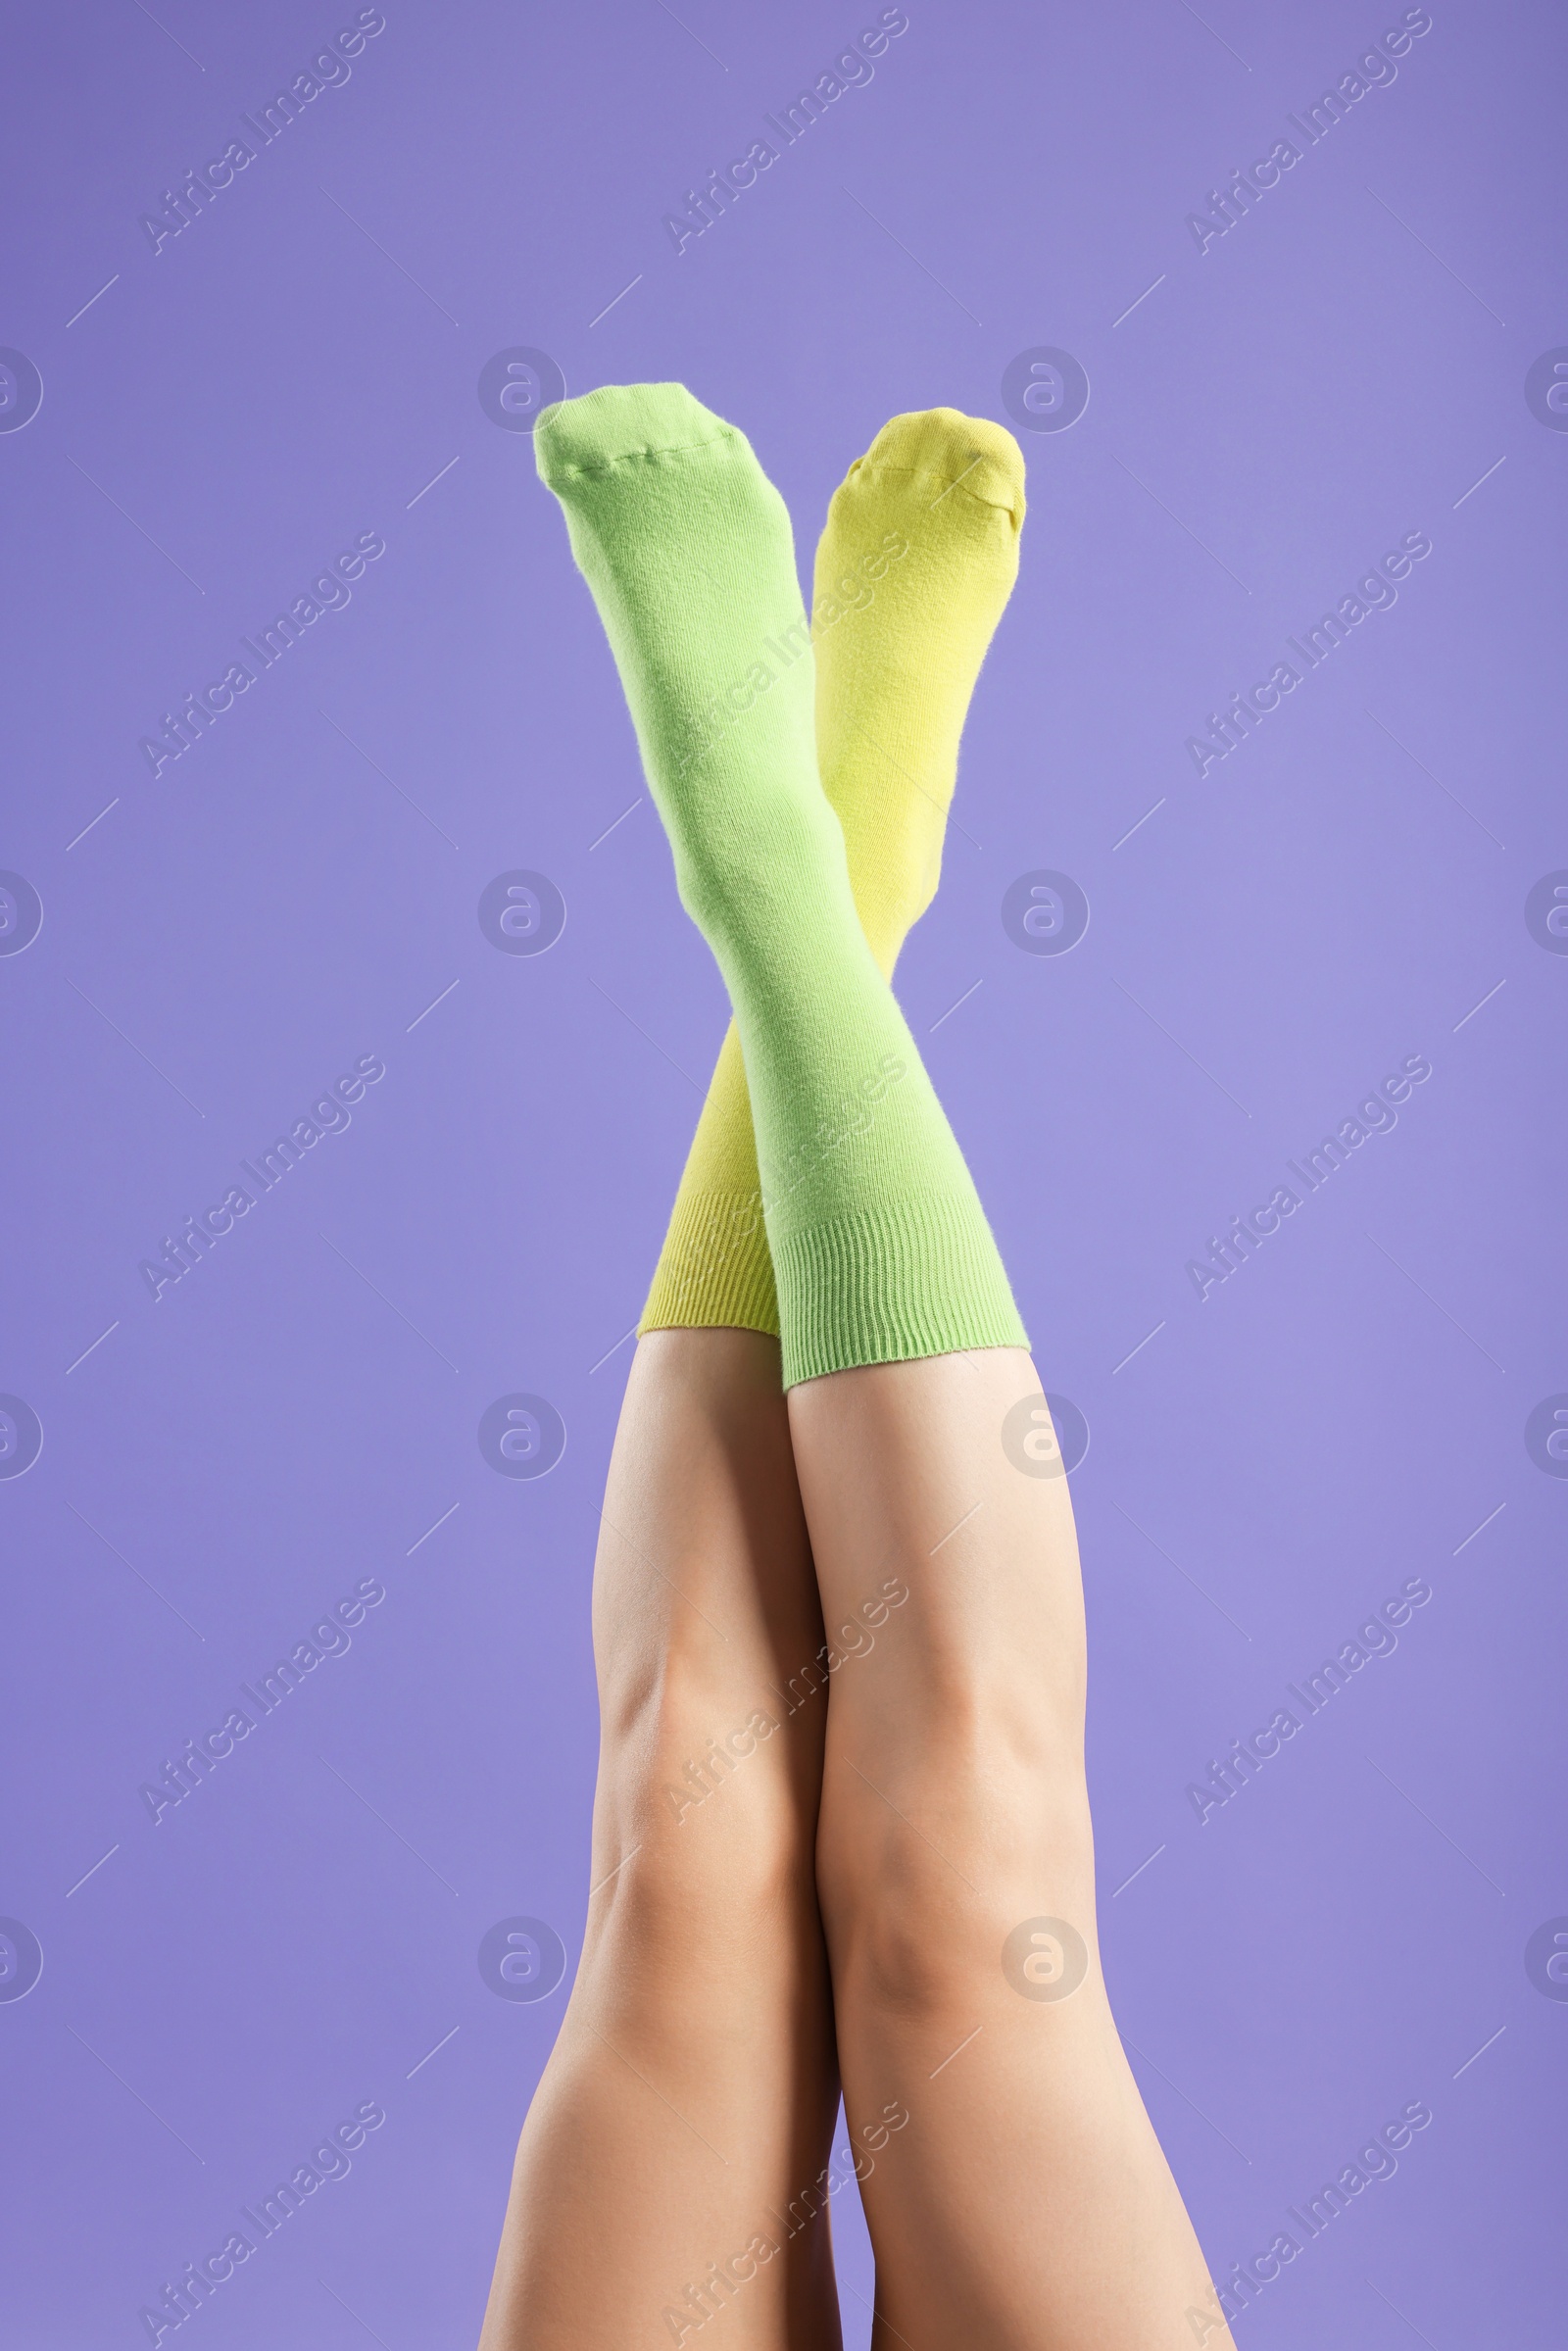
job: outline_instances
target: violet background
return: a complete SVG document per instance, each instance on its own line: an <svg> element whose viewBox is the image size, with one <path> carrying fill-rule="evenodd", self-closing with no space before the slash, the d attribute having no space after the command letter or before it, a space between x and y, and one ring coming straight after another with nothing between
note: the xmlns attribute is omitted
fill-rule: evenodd
<svg viewBox="0 0 1568 2351"><path fill-rule="evenodd" d="M1562 2295L1549 2185L1563 2159L1565 2007L1526 1976L1527 1937L1568 1908L1560 1822L1563 1486L1526 1454L1526 1413L1568 1384L1562 1330L1562 961L1526 931L1525 893L1568 857L1559 770L1565 440L1526 407L1526 367L1568 336L1559 260L1563 18L1548 6L1443 0L1397 73L1201 256L1184 219L1402 14L1369 6L910 4L908 32L713 228L676 257L661 220L878 14L848 7L387 5L385 32L189 229L152 254L137 218L305 64L353 8L103 0L10 26L0 336L42 370L42 410L0 447L10 582L1 859L42 895L41 934L1 965L10 1140L1 1380L42 1418L42 1456L0 1490L6 1673L0 1906L41 1940L42 1979L0 2014L7 2109L0 2335L9 2351L143 2342L137 2312L365 2098L386 2126L189 2324L210 2346L456 2351L475 2339L515 2131L564 2001L504 2002L477 1972L481 1934L526 1912L578 1947L596 1735L586 1606L597 1512L628 1346L726 1007L644 798L632 738L598 624L523 435L496 429L474 392L493 352L538 345L569 385L677 376L748 432L811 549L829 492L889 413L939 403L1000 417L1003 369L1033 344L1072 351L1093 393L1071 431L1024 434L1031 505L1020 582L975 700L941 899L908 944L898 986L1012 1269L1046 1385L1080 1405L1093 1439L1074 1479L1092 1631L1091 1756L1107 1973L1148 2102L1219 2277L1412 2099L1434 2122L1238 2322L1239 2339L1289 2351L1541 2342ZM1183 742L1405 533L1434 541L1398 596L1201 782ZM1408 1053L1433 1077L1245 1270L1199 1303L1183 1265ZM155 1306L136 1265L363 1053L387 1075L297 1170ZM1434 1592L1398 1642L1201 1828L1184 1788L1412 1575ZM353 1641L156 1828L136 1791L363 1577L387 1588ZM137 742L361 532L387 554L186 757L152 781ZM1094 911L1070 955L1021 955L1000 924L1004 890L1035 866L1073 874ZM483 1407L514 1389L549 1397L569 1439L548 1478L497 1477L474 1439ZM474 917L480 890L512 866L551 875L569 919L546 955L497 954ZM870 2267L858 2214L838 2200L848 2341L866 2341Z"/></svg>

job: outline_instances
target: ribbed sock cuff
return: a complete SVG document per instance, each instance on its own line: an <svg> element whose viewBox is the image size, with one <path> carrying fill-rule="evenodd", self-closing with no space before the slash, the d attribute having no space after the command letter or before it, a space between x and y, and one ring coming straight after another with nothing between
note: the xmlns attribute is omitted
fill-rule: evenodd
<svg viewBox="0 0 1568 2351"><path fill-rule="evenodd" d="M717 1192L680 1193L638 1329L738 1327L777 1337L781 1325L772 1268L759 1198Z"/></svg>
<svg viewBox="0 0 1568 2351"><path fill-rule="evenodd" d="M976 1200L961 1198L894 1200L782 1239L773 1246L772 1260L784 1339L783 1383L786 1389L823 1374L855 1367L997 1347L1028 1347L1028 1341L993 1238Z"/></svg>

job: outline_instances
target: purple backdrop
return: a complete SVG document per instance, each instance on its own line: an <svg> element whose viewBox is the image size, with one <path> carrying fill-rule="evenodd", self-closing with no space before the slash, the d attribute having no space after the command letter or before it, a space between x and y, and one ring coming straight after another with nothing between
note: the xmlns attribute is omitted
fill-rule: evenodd
<svg viewBox="0 0 1568 2351"><path fill-rule="evenodd" d="M1564 20L1544 1L1275 12L1230 0L1082 10L910 0L906 28L833 66L881 10L634 0L583 9L103 0L14 24L6 111L0 454L11 580L0 928L11 1133L0 1438L7 1665L0 2016L8 2103L3 2341L20 2351L147 2341L140 2316L340 2127L352 2151L185 2325L214 2350L460 2351L475 2337L515 2131L565 1998L549 1965L514 1998L481 1938L521 1917L578 1948L596 1736L587 1614L596 1513L636 1315L726 1009L713 965L679 906L610 661L526 431L541 389L676 376L744 427L790 503L806 562L832 487L890 412L943 402L1016 422L1030 468L1022 578L976 700L942 895L901 966L900 991L994 1217L1050 1390L1077 1406L1105 1964L1148 2100L1219 2278L1290 2232L1300 2252L1253 2273L1240 2339L1290 2351L1544 2340L1568 1994L1568 1881L1542 1801L1559 1758L1568 1359L1536 1301L1561 1268L1562 1114L1550 1055L1568 977L1568 830L1542 693L1560 659L1568 319L1542 225L1558 196ZM1408 2106L1432 2118L1316 2232L1290 2219ZM839 2200L848 2339L864 2345L870 2266L858 2215ZM765 140L776 157L707 199L701 183ZM780 111L826 74L819 118L793 131ZM1026 928L1004 897L1059 875ZM523 1396L509 1453L480 1417Z"/></svg>

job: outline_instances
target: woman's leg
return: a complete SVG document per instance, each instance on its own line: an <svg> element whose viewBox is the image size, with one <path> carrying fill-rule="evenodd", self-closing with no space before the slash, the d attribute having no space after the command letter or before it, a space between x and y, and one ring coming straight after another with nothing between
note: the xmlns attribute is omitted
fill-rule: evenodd
<svg viewBox="0 0 1568 2351"><path fill-rule="evenodd" d="M1000 1348L844 1371L795 1387L788 1398L795 1452L830 1641L845 1651L884 1579L910 1595L832 1680L817 1878L831 1956L846 2112L877 2257L880 2350L1162 2351L1229 2345L1200 2250L1120 2046L1097 1958L1091 1831L1083 1769L1084 1630L1078 1557L1067 1487L1029 1355Z"/></svg>
<svg viewBox="0 0 1568 2351"><path fill-rule="evenodd" d="M524 2133L486 2345L541 2342L542 2302L574 2343L588 2316L568 2281L594 2265L608 2332L629 2341L651 2270L678 2279L660 2339L684 2339L716 2304L701 2280L740 2247L745 2296L716 2278L737 2342L837 2342L820 2179L835 2107L825 1973L811 1874L825 1699L819 1613L789 1449L776 1346L752 1334L778 1330L745 1080L732 1028L704 1111L648 1307L617 1445L596 1580L596 1630L605 1732L593 1883L599 1887L572 2009ZM1016 571L1022 460L1001 428L943 411L892 419L836 493L817 553L815 607L826 636L814 710L825 783L847 840L859 918L884 969L935 888L964 710ZM688 2113L714 2098L729 2130L701 2126L725 2162L637 2089L622 2054ZM988 456L1008 483L1001 506L975 500L973 476ZM673 2057L692 2106L653 2067ZM629 2136L627 2087L651 2111ZM652 2122L672 2141L670 2161L648 2133Z"/></svg>
<svg viewBox="0 0 1568 2351"><path fill-rule="evenodd" d="M843 1983L840 2038L853 2055L852 2129L882 2165L888 2253L910 2267L894 2284L904 2339L1066 2351L1087 2341L1139 2351L1193 2336L1188 2308L1207 2302L1200 2263L1110 2027L1092 1948L1090 1843L1081 1763L1081 1622L1068 1516L1003 1447L1008 1409L1038 1410L1022 1326L970 1176L857 916L840 831L817 781L807 676L762 659L801 625L787 514L743 438L675 386L608 388L548 412L534 444L610 634L685 900L724 970L744 1051L783 1344L794 1447L835 1641L883 1586L910 1586L899 1632L840 1669L822 1878ZM1003 454L979 456L961 494L1004 506L1015 492ZM987 2222L996 2200L1052 2231L1048 2255ZM953 1596L943 1560L985 1521L984 1549ZM944 2088L989 2033L1001 2058L978 2061L979 2090ZM864 1793L840 1797L839 1754ZM918 2094L932 2117L909 2147Z"/></svg>
<svg viewBox="0 0 1568 2351"><path fill-rule="evenodd" d="M838 2103L829 1990L812 1873L826 1700L813 1668L823 1638L792 1457L775 1340L740 1330L666 1330L644 1337L633 1363L609 1477L595 1575L594 1630L603 1728L585 1944L566 2016L522 2131L481 2351L627 2351L693 2340L721 2309L728 2351L832 2351L840 2339L826 2218L806 2198L827 2163Z"/></svg>

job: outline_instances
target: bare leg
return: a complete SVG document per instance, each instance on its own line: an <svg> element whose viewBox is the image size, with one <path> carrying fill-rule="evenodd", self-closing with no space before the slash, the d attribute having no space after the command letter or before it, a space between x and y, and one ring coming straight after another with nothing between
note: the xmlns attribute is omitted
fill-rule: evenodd
<svg viewBox="0 0 1568 2351"><path fill-rule="evenodd" d="M802 1677L822 1646L820 1613L792 1458L776 1342L740 1330L666 1330L643 1339L632 1368L610 1473L595 1577L594 1629L603 1722L588 1922L571 2002L523 2130L480 2351L625 2351L688 2341L721 2309L728 2351L834 2351L840 2338L826 2221L800 2201L827 2164L837 2101L830 1992L812 1876L826 1702Z"/></svg>
<svg viewBox="0 0 1568 2351"><path fill-rule="evenodd" d="M832 1681L817 1880L831 1954L846 2108L878 2261L879 2351L1175 2351L1229 2346L1198 2245L1120 2046L1097 1961L1091 1831L1083 1769L1084 1628L1077 1547L1064 1476L1033 1474L1051 1444L1043 1403L1034 1453L1004 1450L1003 1422L1040 1385L1027 1354L1005 1348L845 1371L796 1386L789 1398L794 1446L830 1640L846 1647L868 1597L887 1583L909 1590L865 1654L848 1660Z"/></svg>

